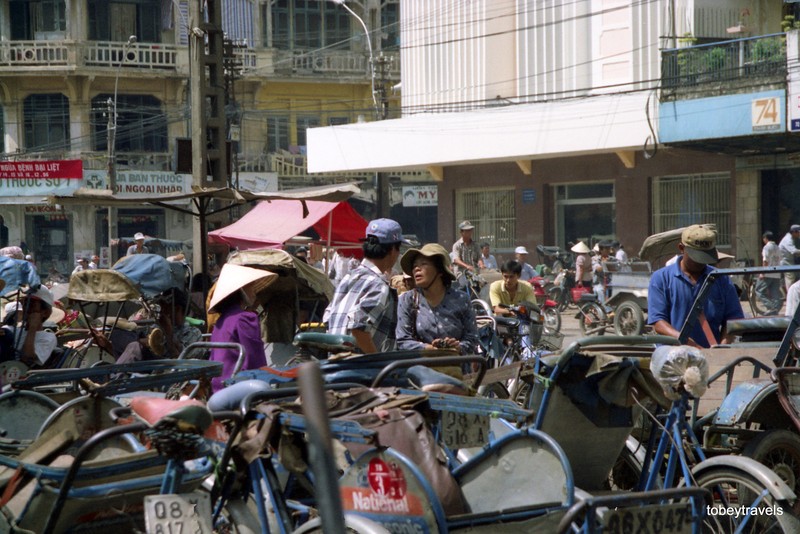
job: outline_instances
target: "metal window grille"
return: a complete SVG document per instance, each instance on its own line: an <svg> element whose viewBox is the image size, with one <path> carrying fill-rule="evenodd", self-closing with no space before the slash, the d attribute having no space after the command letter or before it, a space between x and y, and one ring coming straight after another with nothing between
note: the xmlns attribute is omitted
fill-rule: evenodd
<svg viewBox="0 0 800 534"><path fill-rule="evenodd" d="M516 223L514 189L465 189L456 191L456 225L463 220L469 220L476 228L472 238L478 243L487 242L496 250L509 250L514 248L516 240L515 235Z"/></svg>
<svg viewBox="0 0 800 534"><path fill-rule="evenodd" d="M653 185L653 231L657 233L694 224L705 223L716 223L718 236L717 245L728 246L732 244L730 197L730 173L708 174L661 177L655 179Z"/></svg>

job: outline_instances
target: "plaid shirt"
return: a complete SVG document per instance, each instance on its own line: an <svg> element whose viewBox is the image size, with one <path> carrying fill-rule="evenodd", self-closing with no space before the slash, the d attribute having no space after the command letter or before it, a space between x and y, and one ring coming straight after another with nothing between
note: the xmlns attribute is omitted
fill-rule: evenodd
<svg viewBox="0 0 800 534"><path fill-rule="evenodd" d="M465 263L475 268L478 268L478 262L481 257L481 253L479 245L474 241L467 245L461 237L460 239L455 242L452 248L454 259L459 259ZM459 273L462 269L458 264L453 263L452 267L455 269L456 273Z"/></svg>
<svg viewBox="0 0 800 534"><path fill-rule="evenodd" d="M325 311L324 320L328 325L328 332L334 334L350 334L353 329L362 330L370 334L377 349L381 352L395 350L396 299L387 281L374 264L366 259L344 277L337 287L333 299Z"/></svg>

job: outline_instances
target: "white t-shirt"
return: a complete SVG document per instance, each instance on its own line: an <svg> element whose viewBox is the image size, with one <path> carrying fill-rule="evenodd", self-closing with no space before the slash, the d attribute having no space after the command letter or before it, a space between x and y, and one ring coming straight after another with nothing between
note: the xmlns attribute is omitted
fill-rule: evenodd
<svg viewBox="0 0 800 534"><path fill-rule="evenodd" d="M57 338L54 333L47 331L38 331L35 335L34 348L36 356L40 364L43 365L49 358L57 345ZM27 330L22 329L19 335L16 348L17 347L18 352L22 350L27 334ZM13 331L5 335L15 335Z"/></svg>

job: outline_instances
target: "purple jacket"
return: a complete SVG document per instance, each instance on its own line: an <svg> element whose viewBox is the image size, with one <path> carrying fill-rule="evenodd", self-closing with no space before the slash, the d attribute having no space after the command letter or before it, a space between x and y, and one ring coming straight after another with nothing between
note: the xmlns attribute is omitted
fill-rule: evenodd
<svg viewBox="0 0 800 534"><path fill-rule="evenodd" d="M240 343L243 347L245 356L242 370L256 369L266 365L266 359L263 342L261 338L258 315L251 311L244 310L237 304L232 304L221 311L221 315L214 327L211 337L211 342L231 342ZM238 351L234 349L212 349L209 360L223 362L222 376L212 378L212 390L215 392L223 388L223 381L232 375L238 356Z"/></svg>

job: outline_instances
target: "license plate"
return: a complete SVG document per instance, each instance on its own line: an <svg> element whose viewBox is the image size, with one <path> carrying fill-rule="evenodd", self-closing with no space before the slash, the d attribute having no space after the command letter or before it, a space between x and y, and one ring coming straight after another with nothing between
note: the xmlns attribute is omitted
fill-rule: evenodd
<svg viewBox="0 0 800 534"><path fill-rule="evenodd" d="M146 531L150 534L212 534L210 496L204 493L191 493L185 494L151 495L144 497Z"/></svg>
<svg viewBox="0 0 800 534"><path fill-rule="evenodd" d="M451 449L456 449L478 447L482 447L488 443L489 423L489 415L469 414L444 410L441 412L442 430L442 438L445 445Z"/></svg>
<svg viewBox="0 0 800 534"><path fill-rule="evenodd" d="M692 532L693 517L690 503L675 503L662 505L649 505L617 509L607 511L602 518L603 528L603 533L618 534L633 532L641 532L667 534L687 534Z"/></svg>

